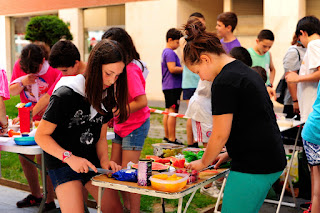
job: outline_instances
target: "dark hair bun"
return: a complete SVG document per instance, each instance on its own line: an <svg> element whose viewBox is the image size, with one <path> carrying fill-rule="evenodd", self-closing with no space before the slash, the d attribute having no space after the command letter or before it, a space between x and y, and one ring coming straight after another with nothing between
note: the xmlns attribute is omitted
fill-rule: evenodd
<svg viewBox="0 0 320 213"><path fill-rule="evenodd" d="M186 35L187 35L186 40L186 41L190 41L193 40L204 33L206 29L206 27L198 18L194 17L190 17L187 23L184 27Z"/></svg>

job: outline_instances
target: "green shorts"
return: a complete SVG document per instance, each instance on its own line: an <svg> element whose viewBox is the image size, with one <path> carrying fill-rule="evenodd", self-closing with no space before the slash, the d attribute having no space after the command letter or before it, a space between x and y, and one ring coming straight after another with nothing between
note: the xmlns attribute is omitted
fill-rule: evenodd
<svg viewBox="0 0 320 213"><path fill-rule="evenodd" d="M264 201L269 190L273 184L279 177L283 171L269 174L255 174L243 173L234 171L230 171L227 180L226 186L224 192L222 207L222 213L258 213Z"/></svg>

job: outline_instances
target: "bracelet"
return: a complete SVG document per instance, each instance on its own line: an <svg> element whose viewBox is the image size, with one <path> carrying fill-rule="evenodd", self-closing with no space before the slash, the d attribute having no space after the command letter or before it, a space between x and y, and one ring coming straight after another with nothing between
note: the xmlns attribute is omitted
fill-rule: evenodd
<svg viewBox="0 0 320 213"><path fill-rule="evenodd" d="M298 100L293 100L293 104L294 103L298 102Z"/></svg>
<svg viewBox="0 0 320 213"><path fill-rule="evenodd" d="M7 129L8 127L8 123L4 125L2 125L0 126L2 130L3 129Z"/></svg>
<svg viewBox="0 0 320 213"><path fill-rule="evenodd" d="M19 83L20 87L24 88L25 87L22 82L21 80Z"/></svg>

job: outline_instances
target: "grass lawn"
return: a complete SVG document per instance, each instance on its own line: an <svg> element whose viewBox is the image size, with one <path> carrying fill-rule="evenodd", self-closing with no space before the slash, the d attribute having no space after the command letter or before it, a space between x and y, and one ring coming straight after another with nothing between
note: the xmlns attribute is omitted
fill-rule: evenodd
<svg viewBox="0 0 320 213"><path fill-rule="evenodd" d="M11 180L17 181L21 183L28 184L23 173L17 154L6 152L1 151L1 160L2 174L4 178ZM199 190L195 195L192 202L189 207L187 212L194 213L199 212L199 209L204 208L215 203L216 199L200 194ZM141 198L141 211L146 212L154 212L154 205L161 203L161 199L156 197L146 196L143 195ZM7 113L11 119L16 117L18 115L17 110L15 106L20 100L18 96L16 96L5 102ZM156 143L160 143L163 139L155 138L150 138L148 137L145 142L141 155L141 158L143 158L147 155L153 154L153 148L151 144ZM166 199L166 207L172 209L172 212L176 212L176 209L178 205L178 200L170 200ZM156 121L162 124L162 115L152 114L151 117L151 122ZM186 204L190 195L184 199L183 206ZM109 145L111 145L111 141L108 141ZM110 148L109 150L109 156L110 154ZM162 108L159 109L163 110Z"/></svg>

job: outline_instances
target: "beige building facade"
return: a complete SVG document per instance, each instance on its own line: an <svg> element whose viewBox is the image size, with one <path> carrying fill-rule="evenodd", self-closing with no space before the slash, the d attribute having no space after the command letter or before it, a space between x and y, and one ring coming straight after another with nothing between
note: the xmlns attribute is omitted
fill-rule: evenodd
<svg viewBox="0 0 320 213"><path fill-rule="evenodd" d="M234 11L238 16L238 24L235 34L243 47L249 48L254 46L258 32L263 29L271 29L275 35L275 42L270 51L276 68L276 84L283 74L282 59L290 44L298 20L306 15L314 15L320 18L320 1L316 0L143 0L139 1L103 0L98 4L94 1L88 0L85 5L76 0L74 4L69 4L59 0L56 6L40 7L37 11L20 8L20 10L0 9L0 67L5 68L10 79L13 65L21 50L28 42L23 39L23 23L33 16L49 14L58 16L70 25L70 30L74 37L73 41L80 51L83 61L87 60L90 49L95 42L99 41L104 31L113 26L124 27L132 37L142 60L146 62L150 71L147 81L146 92L149 100L163 100L161 80L161 68L160 64L162 51L166 45L165 36L168 29L173 27L180 28L187 20L189 15L194 12L200 12L205 16L208 30L215 32L216 18L219 13L227 11ZM36 0L31 0L30 4L35 4ZM181 50L176 50L180 56Z"/></svg>

